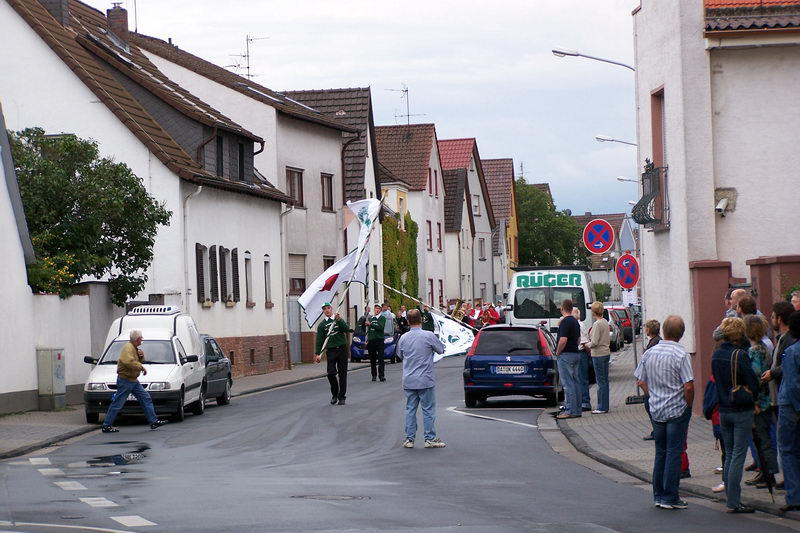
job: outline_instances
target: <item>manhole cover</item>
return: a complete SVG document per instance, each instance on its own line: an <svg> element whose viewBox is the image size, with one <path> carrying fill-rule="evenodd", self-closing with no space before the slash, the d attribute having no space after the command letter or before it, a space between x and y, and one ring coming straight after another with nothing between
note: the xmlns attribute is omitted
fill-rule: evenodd
<svg viewBox="0 0 800 533"><path fill-rule="evenodd" d="M290 498L301 499L307 499L318 500L331 501L354 500L367 500L371 498L367 496L337 495L295 495Z"/></svg>
<svg viewBox="0 0 800 533"><path fill-rule="evenodd" d="M84 519L85 517L86 516L78 515L63 515L62 517L61 515L61 519L70 520L75 520ZM74 526L69 526L72 527Z"/></svg>

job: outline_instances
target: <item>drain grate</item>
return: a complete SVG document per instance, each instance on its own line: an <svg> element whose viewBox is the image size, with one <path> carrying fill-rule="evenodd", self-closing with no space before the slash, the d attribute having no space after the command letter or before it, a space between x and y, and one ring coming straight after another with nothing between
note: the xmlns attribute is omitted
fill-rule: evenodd
<svg viewBox="0 0 800 533"><path fill-rule="evenodd" d="M294 495L290 498L301 499L321 500L326 501L341 501L364 500L368 500L371 498L367 496L339 495Z"/></svg>

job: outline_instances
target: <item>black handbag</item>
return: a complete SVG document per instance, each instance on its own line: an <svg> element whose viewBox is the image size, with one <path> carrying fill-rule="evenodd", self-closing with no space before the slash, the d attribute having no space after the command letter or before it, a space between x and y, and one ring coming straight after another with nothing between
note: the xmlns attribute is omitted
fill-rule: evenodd
<svg viewBox="0 0 800 533"><path fill-rule="evenodd" d="M733 406L740 407L748 407L752 408L754 405L754 393L745 385L740 385L737 380L738 370L738 363L739 353L743 350L734 350L731 359L731 376L732 388L730 392L730 401Z"/></svg>

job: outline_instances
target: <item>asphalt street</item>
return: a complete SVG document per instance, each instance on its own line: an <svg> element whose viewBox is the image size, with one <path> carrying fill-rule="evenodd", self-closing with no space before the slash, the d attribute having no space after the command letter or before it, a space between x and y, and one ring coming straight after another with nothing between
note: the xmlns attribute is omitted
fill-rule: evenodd
<svg viewBox="0 0 800 533"><path fill-rule="evenodd" d="M36 454L0 462L0 531L54 532L59 531L299 531L568 532L693 532L714 533L795 531L799 523L765 515L727 515L722 504L692 500L687 511L667 511L653 508L650 488L609 478L554 452L537 428L543 405L530 399L491 400L487 408L464 410L461 376L462 357L441 361L437 369L438 434L448 445L443 449L423 449L420 434L414 449L402 449L404 400L400 383L400 365L387 365L387 383L371 382L368 370L350 373L347 406L330 406L327 380L318 380L237 398L226 408L209 404L205 414L152 431L140 420L123 423L118 434L92 433Z"/></svg>

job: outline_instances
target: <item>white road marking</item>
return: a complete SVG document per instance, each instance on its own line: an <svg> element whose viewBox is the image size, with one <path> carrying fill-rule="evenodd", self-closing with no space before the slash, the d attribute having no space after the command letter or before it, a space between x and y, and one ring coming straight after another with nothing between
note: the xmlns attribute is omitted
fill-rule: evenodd
<svg viewBox="0 0 800 533"><path fill-rule="evenodd" d="M62 481L53 483L64 490L89 490L80 483L75 481Z"/></svg>
<svg viewBox="0 0 800 533"><path fill-rule="evenodd" d="M31 465L50 465L51 463L50 458L45 458L38 457L34 458L29 458L29 461Z"/></svg>
<svg viewBox="0 0 800 533"><path fill-rule="evenodd" d="M38 523L0 521L0 526L7 527L41 527L65 529L85 531L91 531L101 533L133 533L126 530L121 530L106 528L101 528L89 526L65 525L56 524Z"/></svg>
<svg viewBox="0 0 800 533"><path fill-rule="evenodd" d="M114 502L103 497L87 497L85 498L80 498L80 501L89 505L92 507L116 507L119 505Z"/></svg>
<svg viewBox="0 0 800 533"><path fill-rule="evenodd" d="M137 515L130 515L128 516L122 516L110 517L111 519L116 521L124 526L129 527L135 527L154 526L158 525Z"/></svg>
<svg viewBox="0 0 800 533"><path fill-rule="evenodd" d="M460 414L466 416L489 420L498 421L530 428L538 429L538 425L530 424L499 418L482 415L461 411L457 407L453 406L447 408L448 411Z"/></svg>
<svg viewBox="0 0 800 533"><path fill-rule="evenodd" d="M64 471L58 468L39 468L38 470L42 475L47 476L61 476L65 475Z"/></svg>

